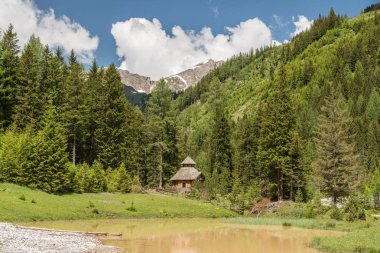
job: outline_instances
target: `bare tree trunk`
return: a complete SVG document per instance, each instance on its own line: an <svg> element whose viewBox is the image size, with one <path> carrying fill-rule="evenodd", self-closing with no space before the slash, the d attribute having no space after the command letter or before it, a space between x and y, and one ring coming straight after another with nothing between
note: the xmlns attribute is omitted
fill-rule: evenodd
<svg viewBox="0 0 380 253"><path fill-rule="evenodd" d="M76 136L74 135L73 143L72 156L72 162L75 167L76 163Z"/></svg>
<svg viewBox="0 0 380 253"><path fill-rule="evenodd" d="M336 207L337 207L338 198L337 197L336 193L333 193L332 199L333 201L333 206Z"/></svg>
<svg viewBox="0 0 380 253"><path fill-rule="evenodd" d="M281 201L283 200L283 174L282 174L280 169L279 168L277 172L278 182L278 187L277 185L278 191L278 200Z"/></svg>
<svg viewBox="0 0 380 253"><path fill-rule="evenodd" d="M160 159L159 174L159 189L162 189L163 180L162 176L163 178L163 154L162 147L160 147Z"/></svg>
<svg viewBox="0 0 380 253"><path fill-rule="evenodd" d="M293 183L291 183L290 188L290 200L294 200L294 192Z"/></svg>

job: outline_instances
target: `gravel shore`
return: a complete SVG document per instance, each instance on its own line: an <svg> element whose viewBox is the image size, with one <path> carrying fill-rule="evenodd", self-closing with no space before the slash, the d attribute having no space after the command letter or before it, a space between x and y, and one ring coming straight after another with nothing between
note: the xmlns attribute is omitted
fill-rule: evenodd
<svg viewBox="0 0 380 253"><path fill-rule="evenodd" d="M31 229L22 227L21 228L9 223L0 223L0 253L113 253L118 251L118 248L102 245L100 241L97 237L74 232L67 232L47 231Z"/></svg>

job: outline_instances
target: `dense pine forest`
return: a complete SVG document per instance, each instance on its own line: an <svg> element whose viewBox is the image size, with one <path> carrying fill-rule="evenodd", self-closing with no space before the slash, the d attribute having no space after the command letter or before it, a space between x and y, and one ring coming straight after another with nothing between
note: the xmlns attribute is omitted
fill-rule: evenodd
<svg viewBox="0 0 380 253"><path fill-rule="evenodd" d="M176 172L184 156L191 155L207 179L190 193L190 197L231 203L232 207L239 210L249 208L254 199L265 197L275 200L293 200L299 202L311 202L315 198L330 197L335 205L343 197L355 196L370 206L380 208L380 13L374 5L354 19L338 15L332 9L327 16L320 16L307 31L301 33L285 44L264 48L235 56L208 74L196 85L179 94L173 94L164 81L158 83L142 111L127 102L119 74L114 64L105 68L99 67L95 60L88 71L73 53L66 59L59 48L54 50L41 44L39 38L33 36L23 48L18 47L17 35L11 26L0 34L0 181L23 185L53 193L119 191L124 192L141 191L142 187L151 188L171 188L169 178Z"/></svg>

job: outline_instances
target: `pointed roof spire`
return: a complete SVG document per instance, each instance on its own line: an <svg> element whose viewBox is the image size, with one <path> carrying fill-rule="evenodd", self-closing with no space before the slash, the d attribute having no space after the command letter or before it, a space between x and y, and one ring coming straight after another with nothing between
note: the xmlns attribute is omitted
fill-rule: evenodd
<svg viewBox="0 0 380 253"><path fill-rule="evenodd" d="M186 157L182 162L181 165L196 165L196 164L190 156Z"/></svg>

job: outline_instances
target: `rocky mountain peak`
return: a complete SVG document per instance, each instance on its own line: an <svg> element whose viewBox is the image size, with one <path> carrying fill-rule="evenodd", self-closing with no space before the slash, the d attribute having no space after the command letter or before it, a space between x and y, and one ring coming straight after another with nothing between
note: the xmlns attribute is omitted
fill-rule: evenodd
<svg viewBox="0 0 380 253"><path fill-rule="evenodd" d="M223 62L221 61L217 62L211 59L199 64L198 64L191 68L177 74L167 77L163 78L172 90L176 92L185 90L189 87L193 86L212 70ZM119 69L122 81L125 85L131 87L138 92L147 94L151 93L155 86L158 81L151 80L151 78L132 73L126 70Z"/></svg>

